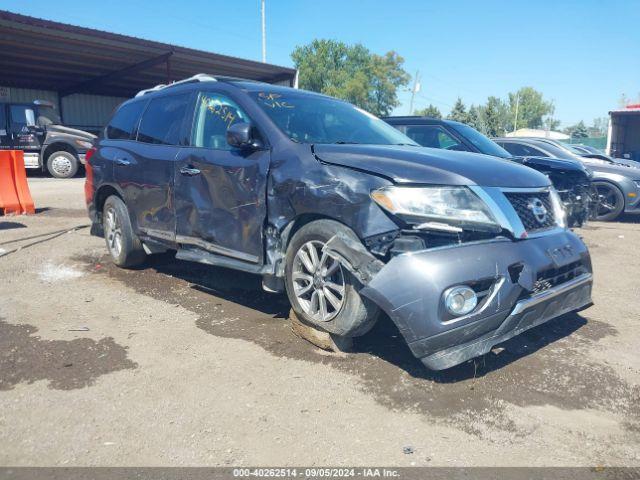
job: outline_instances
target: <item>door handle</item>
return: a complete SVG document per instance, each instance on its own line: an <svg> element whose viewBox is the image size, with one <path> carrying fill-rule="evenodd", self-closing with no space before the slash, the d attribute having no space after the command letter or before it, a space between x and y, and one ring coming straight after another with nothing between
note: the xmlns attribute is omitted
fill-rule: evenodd
<svg viewBox="0 0 640 480"><path fill-rule="evenodd" d="M180 173L184 175L190 176L194 176L200 174L201 172L199 169L190 167L183 167L180 169Z"/></svg>
<svg viewBox="0 0 640 480"><path fill-rule="evenodd" d="M116 157L115 162L117 165L126 166L130 165L131 163L130 161L124 158L117 158Z"/></svg>

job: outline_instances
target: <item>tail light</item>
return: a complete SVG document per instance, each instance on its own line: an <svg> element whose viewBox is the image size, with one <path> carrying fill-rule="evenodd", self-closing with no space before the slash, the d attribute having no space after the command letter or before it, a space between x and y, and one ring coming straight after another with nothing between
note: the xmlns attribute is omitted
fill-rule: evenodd
<svg viewBox="0 0 640 480"><path fill-rule="evenodd" d="M85 158L85 200L88 205L92 203L93 199L94 192L93 179L93 169L90 161L96 151L95 146L86 151Z"/></svg>
<svg viewBox="0 0 640 480"><path fill-rule="evenodd" d="M91 158L94 154L96 152L96 148L94 146L86 151L85 158L86 163L89 164L89 162Z"/></svg>

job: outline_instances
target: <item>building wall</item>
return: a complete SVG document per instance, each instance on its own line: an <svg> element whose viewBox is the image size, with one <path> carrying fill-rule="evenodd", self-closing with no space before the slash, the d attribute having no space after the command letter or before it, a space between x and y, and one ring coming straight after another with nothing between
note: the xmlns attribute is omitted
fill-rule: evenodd
<svg viewBox="0 0 640 480"><path fill-rule="evenodd" d="M114 110L118 106L128 98L80 94L74 94L62 98L62 106L64 121L65 124L71 126L101 128L106 124Z"/></svg>
<svg viewBox="0 0 640 480"><path fill-rule="evenodd" d="M114 109L127 99L122 97L113 97L83 94L73 94L62 99L62 109L63 123L66 125L94 131L99 129L105 125ZM55 91L0 87L0 102L32 102L36 100L44 100L51 101L58 109L58 95Z"/></svg>

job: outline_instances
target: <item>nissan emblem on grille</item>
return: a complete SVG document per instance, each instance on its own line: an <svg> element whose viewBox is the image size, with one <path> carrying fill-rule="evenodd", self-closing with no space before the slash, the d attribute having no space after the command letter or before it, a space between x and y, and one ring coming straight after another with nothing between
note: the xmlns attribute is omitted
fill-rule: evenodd
<svg viewBox="0 0 640 480"><path fill-rule="evenodd" d="M527 208L530 209L538 223L543 224L546 222L548 212L542 201L537 197L532 199L527 203Z"/></svg>

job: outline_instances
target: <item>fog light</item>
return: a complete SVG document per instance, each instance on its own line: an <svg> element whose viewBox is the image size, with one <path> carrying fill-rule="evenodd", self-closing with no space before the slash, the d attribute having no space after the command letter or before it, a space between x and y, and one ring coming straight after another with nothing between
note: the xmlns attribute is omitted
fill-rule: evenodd
<svg viewBox="0 0 640 480"><path fill-rule="evenodd" d="M477 296L474 290L467 286L457 286L448 289L445 291L444 296L445 306L450 313L457 316L468 314L477 306Z"/></svg>

